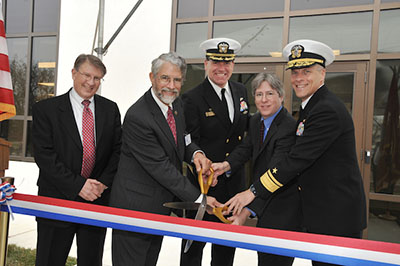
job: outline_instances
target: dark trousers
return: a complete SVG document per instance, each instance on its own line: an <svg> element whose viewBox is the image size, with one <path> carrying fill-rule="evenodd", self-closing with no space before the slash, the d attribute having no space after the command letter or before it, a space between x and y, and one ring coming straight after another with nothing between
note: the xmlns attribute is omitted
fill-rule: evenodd
<svg viewBox="0 0 400 266"><path fill-rule="evenodd" d="M65 266L66 261L75 235L76 235L77 251L77 266L102 266L102 261L104 244L106 232L106 228L92 226L81 224L69 223L65 223L61 226L58 226L51 223L38 221L37 224L37 241L36 262L36 266Z"/></svg>
<svg viewBox="0 0 400 266"><path fill-rule="evenodd" d="M295 257L291 257L276 255L267 253L257 252L258 254L258 266L273 266L271 265L278 266L290 266L293 264L294 258Z"/></svg>
<svg viewBox="0 0 400 266"><path fill-rule="evenodd" d="M202 264L203 249L207 242L203 242L193 241L193 242L187 253L184 253L184 248L187 240L182 240L181 255L180 262L180 266L201 266ZM216 244L212 244L211 249L211 266L232 266L235 252L235 248ZM222 223L216 216L205 213L203 220L207 221L218 222ZM194 218L197 211L190 211L186 213L188 218ZM226 200L220 202L226 202Z"/></svg>
<svg viewBox="0 0 400 266"><path fill-rule="evenodd" d="M202 266L202 261L203 249L206 243L204 242L193 241L193 242L186 254L183 251L187 240L183 240L182 242L180 264L182 266ZM211 266L232 266L233 264L234 256L235 252L235 248L216 244L212 244L211 251Z"/></svg>
<svg viewBox="0 0 400 266"><path fill-rule="evenodd" d="M112 238L112 260L113 266L156 266L163 239L163 236L153 235L119 230L113 229Z"/></svg>

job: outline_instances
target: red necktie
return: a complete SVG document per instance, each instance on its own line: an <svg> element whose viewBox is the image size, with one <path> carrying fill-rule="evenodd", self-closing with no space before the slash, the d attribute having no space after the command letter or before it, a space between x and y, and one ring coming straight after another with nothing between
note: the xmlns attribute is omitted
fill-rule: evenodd
<svg viewBox="0 0 400 266"><path fill-rule="evenodd" d="M96 155L95 154L95 149L94 126L94 120L92 112L89 107L90 101L85 99L82 103L84 106L82 118L82 128L83 150L83 157L82 164L81 175L86 178L90 177L92 171L94 167Z"/></svg>
<svg viewBox="0 0 400 266"><path fill-rule="evenodd" d="M173 115L172 110L170 106L168 106L167 119L168 124L171 130L175 140L176 145L177 144L177 140L176 127L175 120Z"/></svg>

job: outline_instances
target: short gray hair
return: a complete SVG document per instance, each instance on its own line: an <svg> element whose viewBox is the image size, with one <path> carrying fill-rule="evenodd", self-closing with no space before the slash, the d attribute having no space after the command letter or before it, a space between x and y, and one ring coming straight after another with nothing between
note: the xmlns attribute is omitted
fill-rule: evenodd
<svg viewBox="0 0 400 266"><path fill-rule="evenodd" d="M180 56L175 52L171 52L167 53L163 53L157 58L152 61L152 64L151 71L155 77L157 75L160 69L165 62L169 62L170 63L177 66L180 70L181 72L182 78L184 81L186 74L187 66L184 58Z"/></svg>
<svg viewBox="0 0 400 266"><path fill-rule="evenodd" d="M268 82L272 89L276 90L278 94L280 97L284 97L285 93L283 88L283 84L282 82L276 75L267 73L265 72L261 72L254 78L251 84L252 88L252 93L254 97L256 89L260 87L260 86L264 81Z"/></svg>

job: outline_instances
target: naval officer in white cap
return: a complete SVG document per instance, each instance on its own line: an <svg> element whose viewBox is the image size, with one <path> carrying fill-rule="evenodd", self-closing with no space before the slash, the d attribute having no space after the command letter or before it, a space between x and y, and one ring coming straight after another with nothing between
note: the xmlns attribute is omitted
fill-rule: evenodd
<svg viewBox="0 0 400 266"><path fill-rule="evenodd" d="M230 80L234 67L234 61L236 54L241 47L240 43L232 39L226 38L215 38L204 41L199 47L205 51L205 59L204 64L206 77L202 83L182 95L184 106L187 133L191 134L192 141L199 145L209 159L216 162L223 161L237 145L242 142L248 123L249 116L247 91L243 84ZM215 187L211 187L208 194L214 197L220 202L225 202L239 192L245 190L245 177L244 168L242 167L238 170L218 177L218 183ZM231 266L233 263L235 248L212 244L212 256L211 265L225 266ZM187 253L181 252L181 266L200 266L205 243L194 241ZM217 218L206 213L204 220L219 222ZM196 178L192 181L197 184Z"/></svg>
<svg viewBox="0 0 400 266"><path fill-rule="evenodd" d="M283 51L283 56L288 60L287 67L291 72L291 82L296 95L302 100L299 118L297 122L296 141L288 155L278 162L274 162L269 169L249 189L237 195L226 203L234 213L238 213L256 197L268 198L291 181L297 178L298 191L300 195L302 217L301 222L304 232L340 236L362 238L362 232L366 227L366 204L363 183L358 165L356 151L354 129L352 118L342 101L325 86L326 67L334 61L334 55L332 49L323 43L311 40L298 40L288 44ZM320 258L328 260L323 262L313 261L313 265L329 265L329 258Z"/></svg>

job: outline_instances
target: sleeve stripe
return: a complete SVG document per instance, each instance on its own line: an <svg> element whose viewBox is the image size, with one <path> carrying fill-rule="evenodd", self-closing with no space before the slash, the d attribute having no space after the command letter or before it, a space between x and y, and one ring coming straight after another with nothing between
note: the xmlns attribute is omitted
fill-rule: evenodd
<svg viewBox="0 0 400 266"><path fill-rule="evenodd" d="M262 184L266 189L272 193L276 191L278 189L283 186L282 184L275 179L270 170L268 170L265 174L261 176L260 180Z"/></svg>

